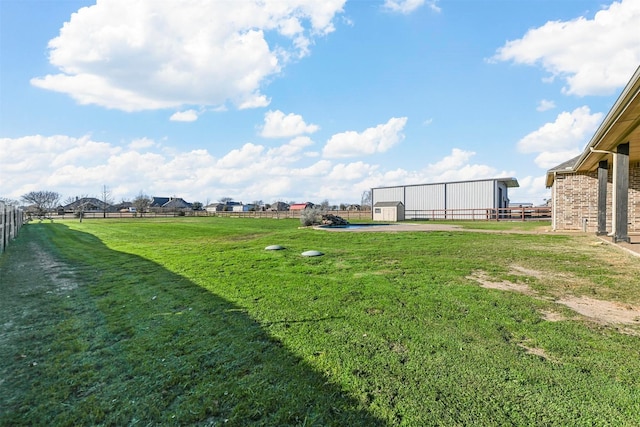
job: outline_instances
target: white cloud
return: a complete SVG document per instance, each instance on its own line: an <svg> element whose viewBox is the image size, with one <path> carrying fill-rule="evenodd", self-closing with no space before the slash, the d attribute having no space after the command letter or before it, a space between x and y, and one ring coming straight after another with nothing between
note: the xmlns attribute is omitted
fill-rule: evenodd
<svg viewBox="0 0 640 427"><path fill-rule="evenodd" d="M295 177L319 177L326 174L331 168L331 162L327 160L320 160L315 163L307 167L301 168L296 168L291 170L290 174Z"/></svg>
<svg viewBox="0 0 640 427"><path fill-rule="evenodd" d="M265 112L264 124L260 136L268 138L274 138L289 137L304 134L308 134L316 132L319 128L319 126L312 124L306 124L302 116L291 113L286 115L281 111L277 110Z"/></svg>
<svg viewBox="0 0 640 427"><path fill-rule="evenodd" d="M359 202L363 191L379 186L483 178L511 175L505 172L498 173L493 167L472 162L473 152L456 149L442 159L436 159L419 170L394 169L388 171L381 165L362 162L336 163L328 159L314 159L307 156L306 149L314 144L307 136L297 137L286 143L269 149L261 145L248 143L217 158L205 149L185 151L169 150L147 138L142 138L120 145L95 140L88 136L77 138L60 135L50 137L35 135L21 138L1 138L0 145L13 147L7 156L0 157L0 168L2 175L0 182L0 197L19 199L21 195L33 190L50 190L60 192L64 198L80 195L98 195L103 185L110 187L114 200L131 199L141 191L152 196L177 196L189 201L206 201L228 196L246 202L261 199L268 202L278 200L291 200L319 202L326 199L335 204Z"/></svg>
<svg viewBox="0 0 640 427"><path fill-rule="evenodd" d="M330 180L347 181L353 181L360 180L370 175L378 169L378 166L368 164L360 161L347 164L338 164L333 167L328 177Z"/></svg>
<svg viewBox="0 0 640 427"><path fill-rule="evenodd" d="M536 109L537 111L542 112L550 110L555 108L556 106L555 102L550 100L542 99L539 103Z"/></svg>
<svg viewBox="0 0 640 427"><path fill-rule="evenodd" d="M443 173L457 170L467 163L476 153L471 151L465 151L457 148L453 148L450 155L445 157L436 163L428 165L428 169L434 176L438 176Z"/></svg>
<svg viewBox="0 0 640 427"><path fill-rule="evenodd" d="M538 28L531 29L520 39L508 42L498 50L493 59L529 65L540 65L555 78L563 78L566 84L562 92L579 96L603 94L610 94L616 89L625 85L640 62L640 2L636 0L622 0L612 4L596 13L593 19L582 17L569 21L551 21Z"/></svg>
<svg viewBox="0 0 640 427"><path fill-rule="evenodd" d="M292 162L298 160L304 148L313 145L313 141L308 137L300 136L295 138L288 143L275 148L270 149L267 154L270 157L277 157L282 159L286 159L287 162Z"/></svg>
<svg viewBox="0 0 640 427"><path fill-rule="evenodd" d="M471 161L476 153L471 151L467 151L456 148L452 148L450 155L446 156L437 162L427 165L423 172L422 177L426 180L423 182L444 182L468 180L514 176L514 171L499 171L492 166L479 164L472 164Z"/></svg>
<svg viewBox="0 0 640 427"><path fill-rule="evenodd" d="M518 179L519 188L509 188L509 197L512 202L517 203L519 202L524 203L529 202L535 205L542 205L550 196L550 191L545 186L546 178L545 174L540 176L528 176Z"/></svg>
<svg viewBox="0 0 640 427"><path fill-rule="evenodd" d="M170 118L171 121L190 122L196 121L198 118L198 113L194 110L192 109L174 113Z"/></svg>
<svg viewBox="0 0 640 427"><path fill-rule="evenodd" d="M390 11L405 14L409 14L421 7L426 3L431 10L435 12L440 12L441 10L437 4L439 0L431 0L427 1L423 0L385 0L384 8Z"/></svg>
<svg viewBox="0 0 640 427"><path fill-rule="evenodd" d="M603 118L601 113L591 114L589 107L583 106L571 112L563 112L559 114L554 122L545 124L537 130L527 135L518 142L517 146L519 151L523 153L540 153L535 161L539 167L548 169L580 153L590 136L594 133Z"/></svg>
<svg viewBox="0 0 640 427"><path fill-rule="evenodd" d="M264 146L255 145L251 143L247 143L241 149L235 149L231 151L217 162L216 165L221 168L230 168L241 167L255 162L264 150Z"/></svg>
<svg viewBox="0 0 640 427"><path fill-rule="evenodd" d="M109 0L78 10L60 30L59 36L49 41L49 59L51 64L59 69L59 73L33 78L30 83L38 87L71 95L79 104L94 104L109 108L132 111L196 105L218 107L230 103L239 108L265 107L270 101L261 91L267 79L279 73L289 60L307 55L314 38L334 31L333 18L342 11L346 0L315 1L307 0L196 2L185 0L168 1L140 0L133 2L125 0Z"/></svg>
<svg viewBox="0 0 640 427"><path fill-rule="evenodd" d="M382 124L375 127L366 129L364 132L360 133L353 131L349 131L333 135L326 144L323 150L323 156L327 158L338 158L351 157L385 152L404 139L404 135L402 132L407 121L406 117L399 118L391 118L386 124Z"/></svg>
<svg viewBox="0 0 640 427"><path fill-rule="evenodd" d="M152 139L146 138L140 138L133 140L129 145L130 150L135 150L152 147L153 146L157 144Z"/></svg>
<svg viewBox="0 0 640 427"><path fill-rule="evenodd" d="M541 168L550 169L566 161L575 157L580 154L582 150L576 148L562 151L549 151L541 152L534 160L535 164Z"/></svg>

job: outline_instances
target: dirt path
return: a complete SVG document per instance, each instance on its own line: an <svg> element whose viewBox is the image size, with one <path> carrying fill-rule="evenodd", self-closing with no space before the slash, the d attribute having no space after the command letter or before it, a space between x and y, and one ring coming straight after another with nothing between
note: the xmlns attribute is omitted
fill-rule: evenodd
<svg viewBox="0 0 640 427"><path fill-rule="evenodd" d="M76 288L77 284L69 267L57 261L35 241L14 241L9 253L5 253L0 261L0 290L2 294L0 301L0 358L3 362L0 366L0 412L2 412L4 404L10 405L17 396L27 391L22 389L26 383L25 378L36 376L46 356L46 348L42 349L38 345L44 337L42 331L64 320L65 308L62 302L66 302L68 293Z"/></svg>

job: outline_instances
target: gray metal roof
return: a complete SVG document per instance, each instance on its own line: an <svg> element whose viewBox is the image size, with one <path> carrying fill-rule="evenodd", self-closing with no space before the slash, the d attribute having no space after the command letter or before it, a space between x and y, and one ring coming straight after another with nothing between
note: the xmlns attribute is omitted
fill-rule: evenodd
<svg viewBox="0 0 640 427"><path fill-rule="evenodd" d="M396 207L402 205L403 207L403 203L399 201L393 201L391 202L378 202L374 204L374 207Z"/></svg>
<svg viewBox="0 0 640 427"><path fill-rule="evenodd" d="M493 178L470 180L453 181L445 182L437 182L417 184L396 185L392 186L374 187L373 189L393 188L400 187L409 187L431 185L454 184L458 183L475 182L489 182L487 181L504 182L507 188L519 187L519 183L515 177L504 177L502 178Z"/></svg>

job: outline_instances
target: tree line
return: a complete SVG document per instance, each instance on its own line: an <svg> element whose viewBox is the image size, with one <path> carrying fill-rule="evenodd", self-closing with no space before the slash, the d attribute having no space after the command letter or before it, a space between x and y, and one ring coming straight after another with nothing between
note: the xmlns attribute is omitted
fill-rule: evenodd
<svg viewBox="0 0 640 427"><path fill-rule="evenodd" d="M0 197L0 200L10 205L18 206L22 203L28 207L27 213L32 217L39 219L51 218L52 213L60 206L61 194L55 191L43 190L29 192L21 196L21 201ZM137 212L143 213L148 211L151 206L153 199L141 191L130 203L131 207ZM99 200L102 202L104 216L106 217L107 207L113 203L111 190L105 184L102 188ZM349 205L345 204L333 205L326 199L316 206L323 210L346 210ZM361 202L363 207L369 207L371 202L371 191L363 191ZM81 220L86 208L86 204L80 203L74 207L74 212ZM86 195L70 197L65 201L66 205L72 204L76 201L90 198ZM193 210L202 210L204 207L202 203L194 201L191 205ZM218 201L224 204L234 201L229 197L223 197ZM263 206L268 209L270 205L263 205L263 201L259 200L252 203L257 206ZM287 204L294 204L293 200Z"/></svg>

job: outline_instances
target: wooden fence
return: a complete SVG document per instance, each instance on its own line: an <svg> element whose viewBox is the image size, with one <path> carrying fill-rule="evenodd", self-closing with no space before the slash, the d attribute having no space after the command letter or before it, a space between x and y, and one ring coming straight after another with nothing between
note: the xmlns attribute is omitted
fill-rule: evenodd
<svg viewBox="0 0 640 427"><path fill-rule="evenodd" d="M427 210L405 210L405 220L448 220L497 221L514 221L547 220L551 219L551 211L549 207L516 207L512 208L461 209ZM302 210L288 211L209 212L203 211L169 212L146 212L142 216L146 218L161 218L182 216L246 218L264 218L273 219L300 218ZM372 211L329 211L333 214L337 215L349 221L372 220ZM142 215L129 212L107 212L106 218L133 218ZM106 217L101 211L85 212L83 219L99 219ZM74 218L75 214L65 214L52 217L54 218L67 219Z"/></svg>
<svg viewBox="0 0 640 427"><path fill-rule="evenodd" d="M24 217L23 211L17 207L0 202L0 254L4 252L10 241L16 237L22 225L23 225Z"/></svg>
<svg viewBox="0 0 640 427"><path fill-rule="evenodd" d="M300 218L301 210L295 210L293 211L262 211L232 212L228 211L222 212L193 211L179 212L147 212L142 215L129 212L107 212L106 218L132 218L136 217L153 218L180 217L178 216L195 217L219 217L242 218L262 218L273 219ZM331 214L337 215L349 221L356 220L371 220L372 216L371 211L330 211ZM95 212L84 212L83 219L103 219L105 216L100 210ZM62 215L54 215L53 218L58 219L70 219L78 217L70 212Z"/></svg>

